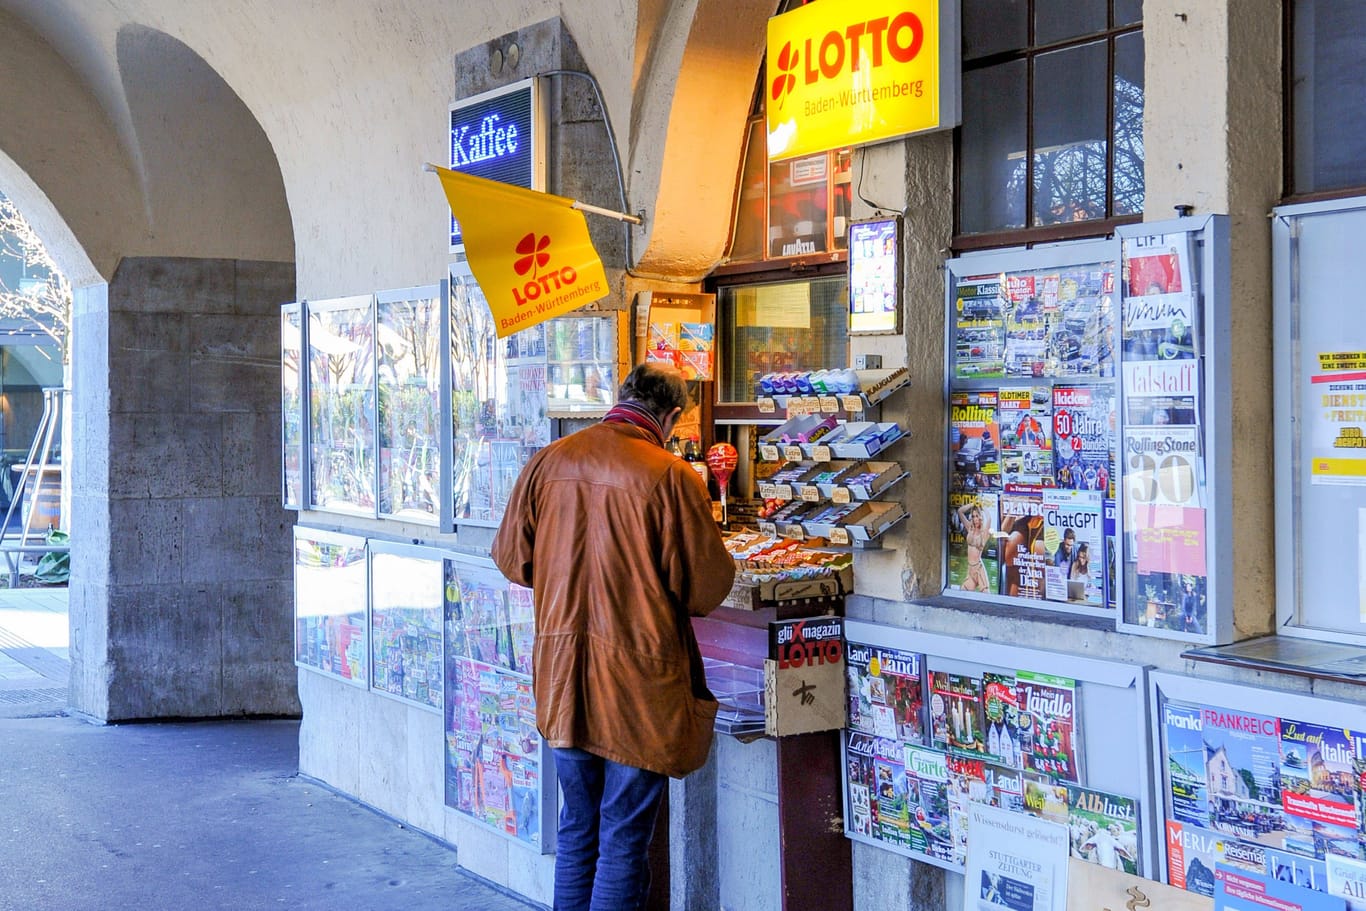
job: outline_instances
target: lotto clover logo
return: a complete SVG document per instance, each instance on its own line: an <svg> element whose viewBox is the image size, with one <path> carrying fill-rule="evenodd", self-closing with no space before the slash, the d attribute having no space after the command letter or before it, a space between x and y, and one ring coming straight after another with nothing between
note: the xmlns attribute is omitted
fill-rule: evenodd
<svg viewBox="0 0 1366 911"><path fill-rule="evenodd" d="M789 41L783 47L778 56L777 65L781 73L772 81L771 92L772 100L777 101L780 110L785 97L795 88L796 81L792 71L796 70L800 56L793 48Z"/></svg>
<svg viewBox="0 0 1366 911"><path fill-rule="evenodd" d="M521 257L514 262L514 269L518 275L525 275L530 271L534 279L539 269L549 263L550 255L545 251L551 242L551 238L547 235L538 238L532 231L522 238L516 246L515 251Z"/></svg>

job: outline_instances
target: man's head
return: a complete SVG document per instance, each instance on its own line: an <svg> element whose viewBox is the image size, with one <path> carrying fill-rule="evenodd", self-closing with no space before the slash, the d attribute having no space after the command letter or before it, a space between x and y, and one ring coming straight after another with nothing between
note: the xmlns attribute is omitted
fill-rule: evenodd
<svg viewBox="0 0 1366 911"><path fill-rule="evenodd" d="M672 366L648 362L636 366L626 377L619 391L619 400L634 402L647 408L659 419L663 429L663 435L667 438L688 400L688 392L686 382L681 372Z"/></svg>
<svg viewBox="0 0 1366 911"><path fill-rule="evenodd" d="M1075 540L1075 531L1071 528L1066 528L1063 534L1062 541L1062 546L1065 553L1071 553Z"/></svg>

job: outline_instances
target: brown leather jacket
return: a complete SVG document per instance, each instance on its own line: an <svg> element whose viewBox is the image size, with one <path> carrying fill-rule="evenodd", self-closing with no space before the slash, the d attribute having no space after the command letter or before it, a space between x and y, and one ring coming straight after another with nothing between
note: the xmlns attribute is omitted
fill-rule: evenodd
<svg viewBox="0 0 1366 911"><path fill-rule="evenodd" d="M689 616L710 614L729 593L735 571L713 518L703 484L686 462L662 449L646 431L627 423L596 424L545 447L526 465L514 489L492 548L492 557L509 580L534 589L536 628L533 683L539 731L551 747L583 749L619 763L680 778L705 764L710 747L717 704L707 687Z"/></svg>

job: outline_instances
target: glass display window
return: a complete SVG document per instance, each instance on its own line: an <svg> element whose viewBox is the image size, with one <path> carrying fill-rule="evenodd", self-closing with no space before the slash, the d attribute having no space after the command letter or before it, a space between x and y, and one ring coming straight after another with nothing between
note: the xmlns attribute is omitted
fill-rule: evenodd
<svg viewBox="0 0 1366 911"><path fill-rule="evenodd" d="M305 323L302 304L292 303L281 306L281 404L282 434L282 504L285 508L297 510L302 508L306 486L304 449L306 444L305 426L306 408L303 331Z"/></svg>
<svg viewBox="0 0 1366 911"><path fill-rule="evenodd" d="M1278 633L1366 645L1366 406L1366 340L1356 304L1361 238L1366 230L1366 197L1277 208L1273 222L1274 276L1276 528Z"/></svg>
<svg viewBox="0 0 1366 911"><path fill-rule="evenodd" d="M449 410L451 448L451 514L445 526L461 523L497 525L521 469L536 451L550 443L551 433L547 393L548 363L545 322L498 340L486 300L466 263L459 261L450 266L450 358L451 406Z"/></svg>
<svg viewBox="0 0 1366 911"><path fill-rule="evenodd" d="M300 667L320 672L358 686L365 686L368 678L367 611L367 547L365 538L297 526L294 531L294 591L295 663Z"/></svg>
<svg viewBox="0 0 1366 911"><path fill-rule="evenodd" d="M549 414L560 417L588 417L604 414L615 402L617 389L620 384L619 357L623 348L616 311L556 318L546 324L546 353L548 369L546 385Z"/></svg>
<svg viewBox="0 0 1366 911"><path fill-rule="evenodd" d="M970 255L949 261L947 367L950 376L945 591L961 597L1003 600L1050 610L1112 617L1121 630L1208 643L1228 640L1232 634L1230 594L1217 583L1232 557L1219 517L1227 514L1228 440L1228 366L1211 357L1228 334L1217 313L1227 304L1226 222L1213 217L1122 227L1115 239L1062 245L1040 250Z"/></svg>
<svg viewBox="0 0 1366 911"><path fill-rule="evenodd" d="M1285 170L1287 195L1350 191L1357 192L1366 185L1366 127L1356 113L1359 99L1366 90L1366 60L1360 52L1366 36L1366 23L1356 5L1330 0L1294 0L1286 5L1289 37L1286 53L1286 105L1287 141Z"/></svg>
<svg viewBox="0 0 1366 911"><path fill-rule="evenodd" d="M378 510L381 517L436 524L439 512L441 411L442 350L444 302L440 285L379 294L376 307L376 328L379 497Z"/></svg>
<svg viewBox="0 0 1366 911"><path fill-rule="evenodd" d="M766 374L840 368L848 366L849 288L847 276L831 276L807 280L721 286L717 289L720 369L716 401L724 403L755 402L759 381Z"/></svg>
<svg viewBox="0 0 1366 911"><path fill-rule="evenodd" d="M370 684L371 690L438 711L442 708L443 678L443 596L445 584L442 553L428 548L370 540Z"/></svg>
<svg viewBox="0 0 1366 911"><path fill-rule="evenodd" d="M309 444L310 508L371 517L376 514L375 305L374 296L358 296L332 300L307 302L308 333Z"/></svg>
<svg viewBox="0 0 1366 911"><path fill-rule="evenodd" d="M445 805L505 836L546 853L554 851L556 778L549 750L537 731L531 675L534 638L534 608L531 590L509 583L488 558L450 556L445 562L445 754L444 785Z"/></svg>

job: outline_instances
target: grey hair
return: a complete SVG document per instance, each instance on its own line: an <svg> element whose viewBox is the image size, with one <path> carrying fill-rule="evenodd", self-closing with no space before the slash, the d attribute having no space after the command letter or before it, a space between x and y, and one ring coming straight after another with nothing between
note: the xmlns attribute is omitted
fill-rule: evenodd
<svg viewBox="0 0 1366 911"><path fill-rule="evenodd" d="M638 365L631 370L620 387L619 396L622 401L632 401L645 406L657 415L666 416L675 409L686 408L688 397L686 381L678 369L666 364L647 362Z"/></svg>

